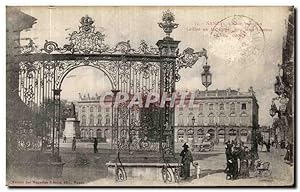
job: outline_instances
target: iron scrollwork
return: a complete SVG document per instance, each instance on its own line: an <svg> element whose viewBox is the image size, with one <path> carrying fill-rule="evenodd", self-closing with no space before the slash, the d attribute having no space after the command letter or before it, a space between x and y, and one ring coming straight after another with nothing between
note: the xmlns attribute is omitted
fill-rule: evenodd
<svg viewBox="0 0 300 192"><path fill-rule="evenodd" d="M175 71L176 81L177 83L180 79L180 77L179 70L183 68L190 68L200 59L198 58L204 57L206 61L208 59L207 52L207 50L203 48L201 51L197 52L193 51L195 50L191 48L186 48L183 52L179 54L179 52L177 55Z"/></svg>
<svg viewBox="0 0 300 192"><path fill-rule="evenodd" d="M195 50L191 48L187 48L180 54L178 54L177 63L177 65L178 69L185 68L190 68L197 62L200 57L205 57L206 60L207 58L207 50L203 48L201 51L197 52L193 51Z"/></svg>
<svg viewBox="0 0 300 192"><path fill-rule="evenodd" d="M115 174L115 180L118 181L125 181L127 180L127 176L125 168L122 163L120 157L120 153L118 150L117 154L117 158L115 166L116 173Z"/></svg>
<svg viewBox="0 0 300 192"><path fill-rule="evenodd" d="M59 47L57 43L53 41L45 41L44 47L41 51L49 54L52 53L58 53L81 54L132 54L159 55L158 49L152 46L150 46L143 40L142 40L138 49L133 49L131 46L130 41L122 41L117 43L114 47L110 47L104 43L105 38L104 34L100 32L95 30L94 22L91 17L87 16L81 18L81 26L79 26L79 31L74 31L68 36L69 44L65 44L63 47Z"/></svg>
<svg viewBox="0 0 300 192"><path fill-rule="evenodd" d="M105 35L100 32L95 30L94 22L90 16L81 17L79 30L71 33L68 38L69 42L62 47L53 41L46 41L42 50L38 50L32 39L30 40L29 45L23 48L22 54L46 53L47 54L60 54L70 58L70 54L84 54L84 59L75 57L71 60L37 60L31 63L23 60L20 64L20 94L27 105L35 101L35 105L43 105L46 99L60 102L60 98L55 100L51 91L60 89L61 83L66 75L72 70L81 66L90 66L95 67L103 71L109 78L112 84L112 89L114 89L132 94L139 93L146 94L151 91L158 93L162 91L169 94L175 90L175 82L180 80L179 70L183 68L192 67L200 57L207 57L205 48L201 52L196 52L192 49L188 48L181 54L175 54L177 48L177 44L170 49L162 47L161 53L157 47L150 46L143 40L137 49L133 49L129 41L121 41L111 48L104 43ZM162 175L165 182L179 182L179 173L180 165L173 167L170 164L170 159L175 157L174 150L174 146L172 142L174 133L173 121L172 119L174 112L167 104L163 109L146 111L142 108L129 109L125 106L116 107L117 111L113 113L112 140L112 147L118 150L157 151L162 150L165 165L162 170ZM175 17L170 11L166 11L163 15L162 22L158 24L165 31L166 35L164 44L173 40L170 36L171 32L179 26L175 22ZM116 181L123 181L127 179L126 171L121 161L120 154L118 151L116 162ZM122 125L125 131L126 129L126 134L119 137L119 117L127 122ZM159 131L163 138L153 138L149 132L153 132L153 127ZM104 54L105 60L97 59L89 59L92 54ZM55 124L56 118L61 114L54 112L54 120L52 126L49 122L46 126L60 127ZM121 56L121 61L110 60L110 54ZM159 120L155 121L149 118L149 114L159 114ZM134 61L126 60L126 58L136 56ZM160 59L150 62L154 55ZM151 122L159 122L153 126Z"/></svg>

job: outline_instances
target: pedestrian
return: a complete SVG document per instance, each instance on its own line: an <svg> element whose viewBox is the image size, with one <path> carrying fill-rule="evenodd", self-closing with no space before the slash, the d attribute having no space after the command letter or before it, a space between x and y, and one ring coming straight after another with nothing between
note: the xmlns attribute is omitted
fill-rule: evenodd
<svg viewBox="0 0 300 192"><path fill-rule="evenodd" d="M231 159L232 153L232 143L231 145L230 141L228 141L225 143L225 147L226 163L226 167L224 172L226 173L226 179L231 179L232 175L231 173L230 166L231 162L229 160Z"/></svg>
<svg viewBox="0 0 300 192"><path fill-rule="evenodd" d="M226 167L225 171L226 175L226 179L229 180L233 179L234 171L233 161L232 150L232 146L229 141L229 143L225 146L226 152L225 150L226 156Z"/></svg>
<svg viewBox="0 0 300 192"><path fill-rule="evenodd" d="M66 143L66 136L64 135L63 139L63 143Z"/></svg>
<svg viewBox="0 0 300 192"><path fill-rule="evenodd" d="M190 177L190 164L194 162L193 161L192 153L188 150L189 146L185 143L184 144L182 147L184 148L180 154L181 158L182 156L182 160L181 162L183 166L182 172L181 175L183 178L184 179L188 179L186 178Z"/></svg>
<svg viewBox="0 0 300 192"><path fill-rule="evenodd" d="M98 149L97 148L98 142L97 138L94 138L94 146L93 144L94 148L94 153L98 153Z"/></svg>
<svg viewBox="0 0 300 192"><path fill-rule="evenodd" d="M266 146L267 152L270 152L271 143L269 139L268 142L267 141Z"/></svg>
<svg viewBox="0 0 300 192"><path fill-rule="evenodd" d="M250 157L249 150L247 146L246 146L241 149L240 158L240 168L239 175L241 178L245 178L249 177L249 161Z"/></svg>
<svg viewBox="0 0 300 192"><path fill-rule="evenodd" d="M292 163L293 161L293 147L291 143L289 142L287 142L286 147L286 153L284 159L285 160L289 163Z"/></svg>
<svg viewBox="0 0 300 192"><path fill-rule="evenodd" d="M240 150L239 152L238 147L234 147L232 153L232 167L233 165L232 170L232 179L234 180L238 178L239 166L238 161L240 153Z"/></svg>
<svg viewBox="0 0 300 192"><path fill-rule="evenodd" d="M72 144L72 151L75 151L76 149L76 139L77 138L73 137Z"/></svg>

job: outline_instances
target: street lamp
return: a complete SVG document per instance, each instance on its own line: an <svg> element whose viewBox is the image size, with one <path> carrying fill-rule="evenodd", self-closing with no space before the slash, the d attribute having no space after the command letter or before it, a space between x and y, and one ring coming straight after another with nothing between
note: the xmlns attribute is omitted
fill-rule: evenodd
<svg viewBox="0 0 300 192"><path fill-rule="evenodd" d="M192 120L192 126L194 126L195 122L195 117L193 115Z"/></svg>
<svg viewBox="0 0 300 192"><path fill-rule="evenodd" d="M209 72L210 67L207 63L206 61L206 63L203 67L204 71L201 73L201 77L202 83L206 88L206 92L208 89L208 88L212 83L212 75L210 71Z"/></svg>
<svg viewBox="0 0 300 192"><path fill-rule="evenodd" d="M270 110L269 111L271 117L273 118L276 114L278 111L278 110L274 102L274 101L273 99Z"/></svg>

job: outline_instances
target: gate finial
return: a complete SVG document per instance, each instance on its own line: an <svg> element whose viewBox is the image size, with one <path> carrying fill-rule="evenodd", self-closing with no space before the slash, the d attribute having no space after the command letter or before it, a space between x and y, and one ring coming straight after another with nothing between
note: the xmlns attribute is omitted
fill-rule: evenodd
<svg viewBox="0 0 300 192"><path fill-rule="evenodd" d="M159 27L163 29L166 34L165 40L172 40L174 39L170 37L170 33L171 34L173 30L177 28L179 24L175 23L175 17L173 13L169 10L163 12L162 20L163 22L158 23Z"/></svg>
<svg viewBox="0 0 300 192"><path fill-rule="evenodd" d="M90 18L87 14L86 16L82 17L80 21L81 25L82 25L81 28L85 31L90 31L94 22L91 17Z"/></svg>

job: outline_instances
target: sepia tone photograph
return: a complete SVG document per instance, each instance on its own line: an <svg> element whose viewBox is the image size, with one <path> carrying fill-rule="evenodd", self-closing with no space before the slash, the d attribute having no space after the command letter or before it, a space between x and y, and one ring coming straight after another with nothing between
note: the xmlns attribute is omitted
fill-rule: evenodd
<svg viewBox="0 0 300 192"><path fill-rule="evenodd" d="M295 8L290 6L85 6L6 6L6 185L10 187L235 187L295 187L295 147L296 143L295 126Z"/></svg>

